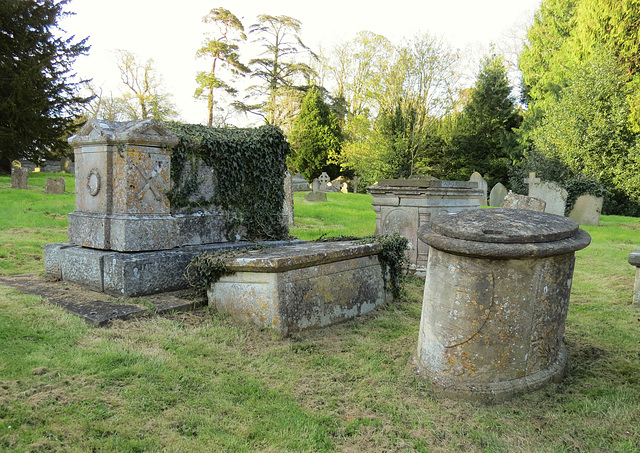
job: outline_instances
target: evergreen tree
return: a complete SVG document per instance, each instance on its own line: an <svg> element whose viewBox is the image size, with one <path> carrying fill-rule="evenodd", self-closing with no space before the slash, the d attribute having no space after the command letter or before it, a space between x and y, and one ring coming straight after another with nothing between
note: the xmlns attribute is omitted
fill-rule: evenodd
<svg viewBox="0 0 640 453"><path fill-rule="evenodd" d="M508 166L521 158L521 151L514 130L521 124L521 117L516 108L514 100L511 95L512 89L507 80L507 72L501 57L495 56L484 60L469 102L466 105L453 133L451 144L451 177L465 179L475 171L480 172L490 185L508 180Z"/></svg>
<svg viewBox="0 0 640 453"><path fill-rule="evenodd" d="M304 175L307 180L311 180L317 177L325 170L333 180L339 173L338 166L327 164L328 156L338 154L342 143L342 134L336 117L329 105L325 104L319 89L313 87L308 91L303 100L301 110L299 114L294 121L292 130L289 136L292 147L292 154L291 161L298 171Z"/></svg>
<svg viewBox="0 0 640 453"><path fill-rule="evenodd" d="M76 58L89 50L85 39L74 43L74 37L62 38L54 35L60 17L67 13L62 11L68 0L1 0L0 5L0 155L9 159L24 158L37 161L48 153L64 153L70 150L65 138L78 126L74 121L81 112L81 106L90 99L79 96L78 91L81 81L73 82L72 65Z"/></svg>

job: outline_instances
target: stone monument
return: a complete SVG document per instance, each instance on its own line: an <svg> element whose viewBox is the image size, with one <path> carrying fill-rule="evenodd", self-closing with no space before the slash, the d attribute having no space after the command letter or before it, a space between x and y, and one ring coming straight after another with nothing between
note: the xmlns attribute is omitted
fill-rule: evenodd
<svg viewBox="0 0 640 453"><path fill-rule="evenodd" d="M487 200L488 184L483 178L481 174L475 171L471 176L469 181L474 182L478 184L478 188L483 191L480 201L480 205L484 206L488 205Z"/></svg>
<svg viewBox="0 0 640 453"><path fill-rule="evenodd" d="M490 206L495 207L502 207L504 204L504 200L508 193L506 187L501 183L497 183L492 189L490 193Z"/></svg>
<svg viewBox="0 0 640 453"><path fill-rule="evenodd" d="M11 170L11 189L27 189L28 187L29 172L28 168L17 166L12 165Z"/></svg>
<svg viewBox="0 0 640 453"><path fill-rule="evenodd" d="M449 181L418 179L396 180L380 180L377 184L367 188L369 193L373 195L373 208L376 213L376 234L388 234L397 233L408 239L409 243L408 257L411 270L421 273L425 271L429 248L427 244L420 240L417 233L420 227L426 224L435 216L440 214L451 213L478 207L483 193L475 182L461 181Z"/></svg>
<svg viewBox="0 0 640 453"><path fill-rule="evenodd" d="M503 200L503 207L509 209L518 209L535 211L540 212L545 212L546 205L545 201L538 198L516 194L510 191Z"/></svg>
<svg viewBox="0 0 640 453"><path fill-rule="evenodd" d="M66 181L64 177L58 177L56 178L46 178L45 193L48 194L65 194Z"/></svg>
<svg viewBox="0 0 640 453"><path fill-rule="evenodd" d="M577 222L581 225L599 225L603 202L603 197L598 197L586 194L578 197L569 215L569 217Z"/></svg>

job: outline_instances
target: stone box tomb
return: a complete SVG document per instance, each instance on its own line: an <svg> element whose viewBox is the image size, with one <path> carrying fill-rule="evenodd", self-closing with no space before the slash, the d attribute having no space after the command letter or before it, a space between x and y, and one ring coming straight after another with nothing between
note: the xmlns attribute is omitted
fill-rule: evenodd
<svg viewBox="0 0 640 453"><path fill-rule="evenodd" d="M368 187L369 193L373 195L373 208L376 213L376 234L381 235L397 233L409 240L408 257L412 271L425 272L429 246L418 237L418 230L438 214L456 212L479 207L484 191L478 187L477 182L461 181L427 180L380 180L376 185Z"/></svg>

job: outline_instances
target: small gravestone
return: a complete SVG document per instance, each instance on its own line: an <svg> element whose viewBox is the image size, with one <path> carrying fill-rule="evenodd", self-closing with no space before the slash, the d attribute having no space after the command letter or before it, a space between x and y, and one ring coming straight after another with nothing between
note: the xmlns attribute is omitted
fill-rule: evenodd
<svg viewBox="0 0 640 453"><path fill-rule="evenodd" d="M71 160L68 156L63 156L60 161L59 166L59 171L62 173L70 173L71 171Z"/></svg>
<svg viewBox="0 0 640 453"><path fill-rule="evenodd" d="M598 197L586 194L580 196L576 201L569 215L569 217L577 222L581 225L599 225L600 217L602 209L603 199L602 197Z"/></svg>
<svg viewBox="0 0 640 453"><path fill-rule="evenodd" d="M345 182L343 182L340 189L341 192L346 194L347 192L348 194L348 184Z"/></svg>
<svg viewBox="0 0 640 453"><path fill-rule="evenodd" d="M301 173L298 173L292 177L292 189L294 192L303 191L308 191L309 189L309 183Z"/></svg>
<svg viewBox="0 0 640 453"><path fill-rule="evenodd" d="M566 201L568 196L568 192L558 184L554 182L541 182L543 183L536 184L530 189L529 194L530 196L542 199L546 202L546 207L545 212L562 216L566 215L565 214Z"/></svg>
<svg viewBox="0 0 640 453"><path fill-rule="evenodd" d="M483 178L481 174L475 171L471 176L469 181L474 182L478 184L478 188L483 191L483 195L480 199L480 204L486 207L487 203L487 198L488 184Z"/></svg>
<svg viewBox="0 0 640 453"><path fill-rule="evenodd" d="M306 196L305 194L304 200L310 202L326 202L327 200L327 196L326 192L316 191L312 191L314 192L309 192Z"/></svg>
<svg viewBox="0 0 640 453"><path fill-rule="evenodd" d="M20 167L16 166L12 166L11 173L11 189L27 189L28 187L29 172L28 168Z"/></svg>
<svg viewBox="0 0 640 453"><path fill-rule="evenodd" d="M546 204L544 200L538 198L521 195L510 192L504 199L503 207L509 209L517 209L534 211L541 212L545 212Z"/></svg>
<svg viewBox="0 0 640 453"><path fill-rule="evenodd" d="M59 177L55 178L46 178L45 193L48 194L64 194L65 190L66 181L64 177Z"/></svg>
<svg viewBox="0 0 640 453"><path fill-rule="evenodd" d="M504 204L504 200L508 193L506 187L501 183L497 183L492 189L490 193L490 206L495 207L502 207Z"/></svg>
<svg viewBox="0 0 640 453"><path fill-rule="evenodd" d="M320 191L324 192L329 191L329 184L331 180L330 179L329 175L325 172L324 172L317 178L319 182L319 191Z"/></svg>
<svg viewBox="0 0 640 453"><path fill-rule="evenodd" d="M321 184L320 183L317 177L312 181L311 186L312 192L316 192L320 191Z"/></svg>
<svg viewBox="0 0 640 453"><path fill-rule="evenodd" d="M534 172L530 172L528 177L524 179L525 184L529 185L528 186L528 194L529 196L533 196L532 194L532 190L536 185L537 184L541 182L541 179L536 177Z"/></svg>

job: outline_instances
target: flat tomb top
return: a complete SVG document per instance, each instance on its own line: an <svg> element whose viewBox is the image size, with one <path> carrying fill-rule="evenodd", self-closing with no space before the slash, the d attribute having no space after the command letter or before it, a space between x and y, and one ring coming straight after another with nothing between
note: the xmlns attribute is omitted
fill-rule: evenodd
<svg viewBox="0 0 640 453"><path fill-rule="evenodd" d="M241 256L230 258L224 261L227 269L234 272L253 272L276 273L340 261L378 254L382 249L381 244L371 243L359 243L355 241L337 241L335 242L313 242L248 251Z"/></svg>

